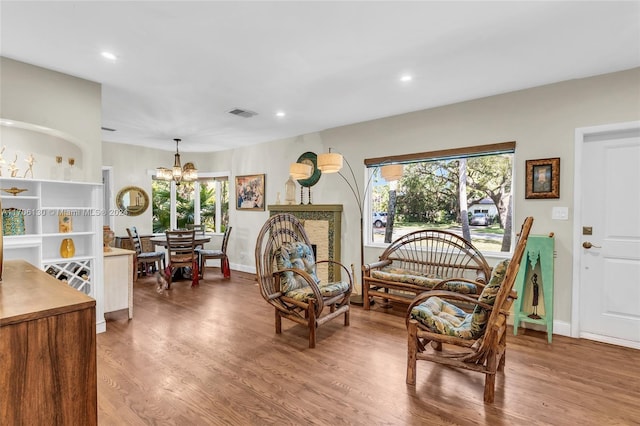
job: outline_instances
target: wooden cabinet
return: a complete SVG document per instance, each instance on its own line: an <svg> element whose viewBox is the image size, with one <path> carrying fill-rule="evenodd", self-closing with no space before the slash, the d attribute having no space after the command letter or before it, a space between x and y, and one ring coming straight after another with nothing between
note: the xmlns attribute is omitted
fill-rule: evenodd
<svg viewBox="0 0 640 426"><path fill-rule="evenodd" d="M96 321L98 333L106 330L103 312L103 260L102 256L103 244L103 216L109 212L103 211L103 195L102 184L0 177L0 188L15 187L26 190L14 196L4 193L0 194L3 209L12 208L21 211L24 219L24 231L17 235L4 235L4 259L22 259L46 271L53 276L96 300ZM59 250L64 239L72 239L76 251L72 257L64 258ZM69 220L64 227L60 225L62 215Z"/></svg>
<svg viewBox="0 0 640 426"><path fill-rule="evenodd" d="M2 394L0 398L0 417L2 424L13 425L97 425L96 323L95 300L48 275L35 266L21 260L5 261L0 290L0 386Z"/></svg>

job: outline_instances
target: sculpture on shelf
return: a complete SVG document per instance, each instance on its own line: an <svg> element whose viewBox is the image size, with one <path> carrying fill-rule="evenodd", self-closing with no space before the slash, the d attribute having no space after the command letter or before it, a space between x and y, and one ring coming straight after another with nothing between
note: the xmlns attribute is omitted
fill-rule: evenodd
<svg viewBox="0 0 640 426"><path fill-rule="evenodd" d="M294 181L290 175L289 178L285 184L285 204L290 205L294 204L295 202L295 197L296 185Z"/></svg>
<svg viewBox="0 0 640 426"><path fill-rule="evenodd" d="M6 162L3 157L3 154L6 149L6 146L2 146L2 147L0 150L0 176L2 176L2 165L5 164L6 164Z"/></svg>
<svg viewBox="0 0 640 426"><path fill-rule="evenodd" d="M14 160L9 164L8 168L10 172L10 176L12 177L16 177L18 173L18 169L19 170L16 164L17 160L17 155L16 153Z"/></svg>
<svg viewBox="0 0 640 426"><path fill-rule="evenodd" d="M25 160L28 164L28 168L25 172L23 177L26 178L29 173L31 178L33 178L34 177L33 172L33 166L36 161L32 153L31 152Z"/></svg>
<svg viewBox="0 0 640 426"><path fill-rule="evenodd" d="M531 279L533 286L532 291L533 289L533 301L532 299L533 313L527 316L530 318L535 319L541 319L537 312L537 308L539 303L539 292L538 275L534 273Z"/></svg>

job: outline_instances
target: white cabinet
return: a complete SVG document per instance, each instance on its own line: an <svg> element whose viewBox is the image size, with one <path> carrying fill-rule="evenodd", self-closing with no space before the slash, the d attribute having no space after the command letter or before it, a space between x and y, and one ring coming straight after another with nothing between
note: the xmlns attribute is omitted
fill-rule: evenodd
<svg viewBox="0 0 640 426"><path fill-rule="evenodd" d="M104 252L104 309L105 313L116 311L123 309L128 309L128 318L132 320L133 314L133 279L135 259L135 251L118 248L111 248L109 252Z"/></svg>
<svg viewBox="0 0 640 426"><path fill-rule="evenodd" d="M1 196L3 210L14 208L21 211L24 217L24 235L4 235L4 258L9 260L14 259L23 259L39 267L74 288L96 299L97 332L105 331L103 295L103 258L102 254L103 196L103 185L95 183L72 182L11 178L1 177L0 184L1 189L18 188L27 190L15 195L2 191ZM63 257L59 251L64 238L72 238L76 253L70 257ZM71 232L60 232L59 223L61 213L67 216L71 219Z"/></svg>

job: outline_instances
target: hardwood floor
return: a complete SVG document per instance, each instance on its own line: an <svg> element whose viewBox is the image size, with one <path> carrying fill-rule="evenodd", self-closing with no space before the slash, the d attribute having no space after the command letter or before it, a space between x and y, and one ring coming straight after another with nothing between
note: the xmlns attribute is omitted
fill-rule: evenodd
<svg viewBox="0 0 640 426"><path fill-rule="evenodd" d="M190 281L174 281L171 290L159 295L152 277L136 281L134 291L134 319L119 314L107 321L107 332L97 335L99 424L104 425L260 425L264 424L371 425L524 425L625 425L640 424L640 351L554 335L553 344L548 346L544 333L525 331L517 336L509 335L505 372L497 377L495 404L483 404L483 375L468 371L460 371L419 360L416 387L405 385L407 342L406 329L399 310L389 314L376 307L371 312L353 306L350 326L344 327L341 317L318 328L316 349L309 349L305 328L283 319L283 334L275 335L273 309L262 299L253 275L232 271L232 280L224 280L217 269L208 269L198 288L190 288Z"/></svg>

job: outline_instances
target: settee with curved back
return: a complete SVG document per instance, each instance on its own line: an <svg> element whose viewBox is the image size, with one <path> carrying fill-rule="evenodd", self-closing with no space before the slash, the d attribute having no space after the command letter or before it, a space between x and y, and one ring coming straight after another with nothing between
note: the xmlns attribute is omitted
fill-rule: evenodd
<svg viewBox="0 0 640 426"><path fill-rule="evenodd" d="M415 296L427 290L440 289L471 295L479 295L491 274L491 268L479 250L468 241L449 231L428 229L411 232L394 240L380 256L377 262L363 265L363 291L364 309L368 310L375 297L381 298L387 303L391 301L408 305ZM456 278L465 278L472 281L455 280Z"/></svg>

